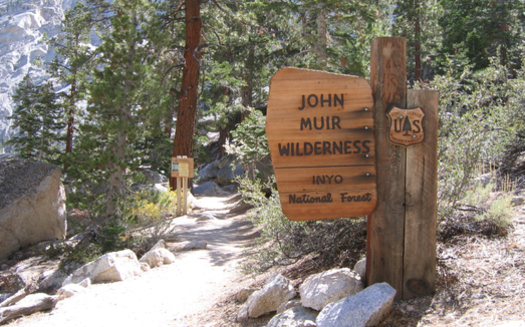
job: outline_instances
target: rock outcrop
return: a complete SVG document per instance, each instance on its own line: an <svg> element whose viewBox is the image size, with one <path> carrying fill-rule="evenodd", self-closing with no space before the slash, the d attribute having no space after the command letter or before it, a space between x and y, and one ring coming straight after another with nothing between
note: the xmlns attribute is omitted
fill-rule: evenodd
<svg viewBox="0 0 525 327"><path fill-rule="evenodd" d="M269 278L262 289L253 293L248 299L246 303L242 306L237 317L238 321L244 321L250 318L255 318L270 312L276 311L281 304L286 302L295 297L296 294L290 280L278 274L270 278Z"/></svg>
<svg viewBox="0 0 525 327"><path fill-rule="evenodd" d="M357 294L327 305L319 314L317 318L317 327L339 327L343 326L352 327L376 326L385 318L392 309L393 304L396 291L388 283L378 283L369 287Z"/></svg>
<svg viewBox="0 0 525 327"><path fill-rule="evenodd" d="M23 77L29 72L37 85L46 79L45 67L33 64L34 60L40 58L45 62L49 62L55 57L55 52L43 42L44 33L51 37L59 33L61 28L61 23L65 10L70 9L75 2L74 0L32 0L16 1L0 0L0 48L0 154L4 152L1 144L8 139L12 132L10 121L5 118L12 114L15 106L11 97Z"/></svg>
<svg viewBox="0 0 525 327"><path fill-rule="evenodd" d="M348 268L343 268L341 269L334 269L310 276L306 279L300 287L300 293L303 306L311 308L320 311L328 304L358 293L364 289L359 275Z"/></svg>
<svg viewBox="0 0 525 327"><path fill-rule="evenodd" d="M156 246L142 256L139 262L148 264L150 268L161 267L159 266L171 264L175 262L175 258L174 254L164 247Z"/></svg>
<svg viewBox="0 0 525 327"><path fill-rule="evenodd" d="M355 265L353 270L360 275L362 281L365 281L366 277L366 258L359 260Z"/></svg>
<svg viewBox="0 0 525 327"><path fill-rule="evenodd" d="M64 187L61 181L61 170L53 165L41 162L33 162L6 155L0 155L0 259L6 257L22 247L48 240L63 239L66 234L66 210L65 203L66 197Z"/></svg>
<svg viewBox="0 0 525 327"><path fill-rule="evenodd" d="M314 310L302 306L298 306L290 309L282 313L275 316L271 319L267 325L267 327L317 327L316 319L318 312Z"/></svg>
<svg viewBox="0 0 525 327"><path fill-rule="evenodd" d="M79 283L87 278L89 278L94 283L123 281L134 276L139 276L142 272L141 266L134 252L130 250L123 250L123 251L108 253L81 267L66 278L62 285L64 286L73 283Z"/></svg>

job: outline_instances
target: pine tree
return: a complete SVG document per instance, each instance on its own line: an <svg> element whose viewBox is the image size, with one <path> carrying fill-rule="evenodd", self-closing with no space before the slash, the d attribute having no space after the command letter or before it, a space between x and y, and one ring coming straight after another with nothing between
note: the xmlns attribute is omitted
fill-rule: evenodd
<svg viewBox="0 0 525 327"><path fill-rule="evenodd" d="M433 70L437 65L435 62L438 55L442 40L441 28L438 22L443 14L441 6L437 0L412 0L408 1L397 1L394 13L395 21L393 27L393 35L407 38L407 62L409 78L412 82L416 82L427 81L433 77Z"/></svg>
<svg viewBox="0 0 525 327"><path fill-rule="evenodd" d="M154 8L147 1L135 0L115 0L111 5L107 14L109 22L108 31L102 38L102 43L97 50L99 54L97 64L99 68L94 70L93 79L88 87L89 97L88 114L80 128L79 142L75 165L76 172L72 172L72 176L76 177L80 183L90 181L101 184L106 189L102 213L107 218L119 216L118 199L126 188L126 170L135 171L140 161L140 154L135 146L143 140L145 131L150 127L143 122L148 122L148 106L141 103L143 86L142 81L148 78L146 74L148 70L147 60L150 55L150 45L146 40L150 18L153 17Z"/></svg>
<svg viewBox="0 0 525 327"><path fill-rule="evenodd" d="M473 64L475 70L484 69L490 65L490 57L494 57L501 53L502 64L514 68L520 65L521 46L525 24L525 5L524 1L482 0L439 0L444 9L444 13L439 22L443 30L443 45L441 51L448 57L464 54L469 62Z"/></svg>
<svg viewBox="0 0 525 327"><path fill-rule="evenodd" d="M8 117L16 129L16 133L5 143L14 147L19 157L31 160L44 161L59 165L62 163L62 151L64 138L63 131L65 124L62 118L63 111L57 104L57 96L50 82L39 85L35 85L30 75L28 73L18 86L13 97L16 106L12 116Z"/></svg>
<svg viewBox="0 0 525 327"><path fill-rule="evenodd" d="M92 8L81 2L77 2L74 8L66 12L65 16L62 22L62 32L55 37L48 40L48 44L54 48L56 52L56 56L54 60L48 64L48 73L66 88L59 94L61 99L61 103L67 116L67 128L65 154L70 153L73 149L73 141L75 126L75 121L77 114L79 102L85 99L85 90L87 81L93 64L94 50L90 44L91 39L90 35L93 29L95 16Z"/></svg>
<svg viewBox="0 0 525 327"><path fill-rule="evenodd" d="M193 137L195 130L195 122L198 103L197 102L199 86L199 76L201 53L200 55L201 33L202 23L200 11L200 4L199 0L185 0L186 43L184 54L184 67L177 116L177 122L173 147L173 156L184 155L192 158L193 150Z"/></svg>

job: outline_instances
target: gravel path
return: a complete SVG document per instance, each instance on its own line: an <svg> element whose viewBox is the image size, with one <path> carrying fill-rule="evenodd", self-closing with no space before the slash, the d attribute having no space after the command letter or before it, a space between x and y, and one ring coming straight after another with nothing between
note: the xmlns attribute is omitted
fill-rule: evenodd
<svg viewBox="0 0 525 327"><path fill-rule="evenodd" d="M59 302L56 309L49 313L40 313L11 322L6 326L48 327L65 326L69 327L140 326L220 326L215 323L198 324L195 318L205 312L227 295L233 294L236 290L236 283L242 276L239 266L244 247L250 245L257 236L251 224L246 222L243 208L239 208L235 196L219 198L200 198L197 202L197 209L190 215L177 218L173 221L178 227L176 232L178 241L195 240L207 240L208 249L178 253L176 263L151 270L139 276L122 282L92 285L81 294Z"/></svg>

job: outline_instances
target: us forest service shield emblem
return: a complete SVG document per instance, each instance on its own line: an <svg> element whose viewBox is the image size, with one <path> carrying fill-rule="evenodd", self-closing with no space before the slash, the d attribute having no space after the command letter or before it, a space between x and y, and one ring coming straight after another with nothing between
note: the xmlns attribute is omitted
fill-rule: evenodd
<svg viewBox="0 0 525 327"><path fill-rule="evenodd" d="M421 108L407 109L402 109L394 106L387 114L390 124L389 139L391 143L398 145L407 146L417 144L423 142L424 138L424 132L422 122L425 115Z"/></svg>

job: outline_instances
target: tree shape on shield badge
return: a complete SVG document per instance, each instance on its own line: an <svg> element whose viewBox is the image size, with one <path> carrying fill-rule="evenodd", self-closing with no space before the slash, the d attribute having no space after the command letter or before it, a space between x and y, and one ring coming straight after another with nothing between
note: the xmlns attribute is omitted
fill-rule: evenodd
<svg viewBox="0 0 525 327"><path fill-rule="evenodd" d="M394 106L387 114L390 124L389 137L389 141L394 144L404 146L409 146L423 142L424 138L424 133L422 121L425 115L421 108L406 109L402 109Z"/></svg>

